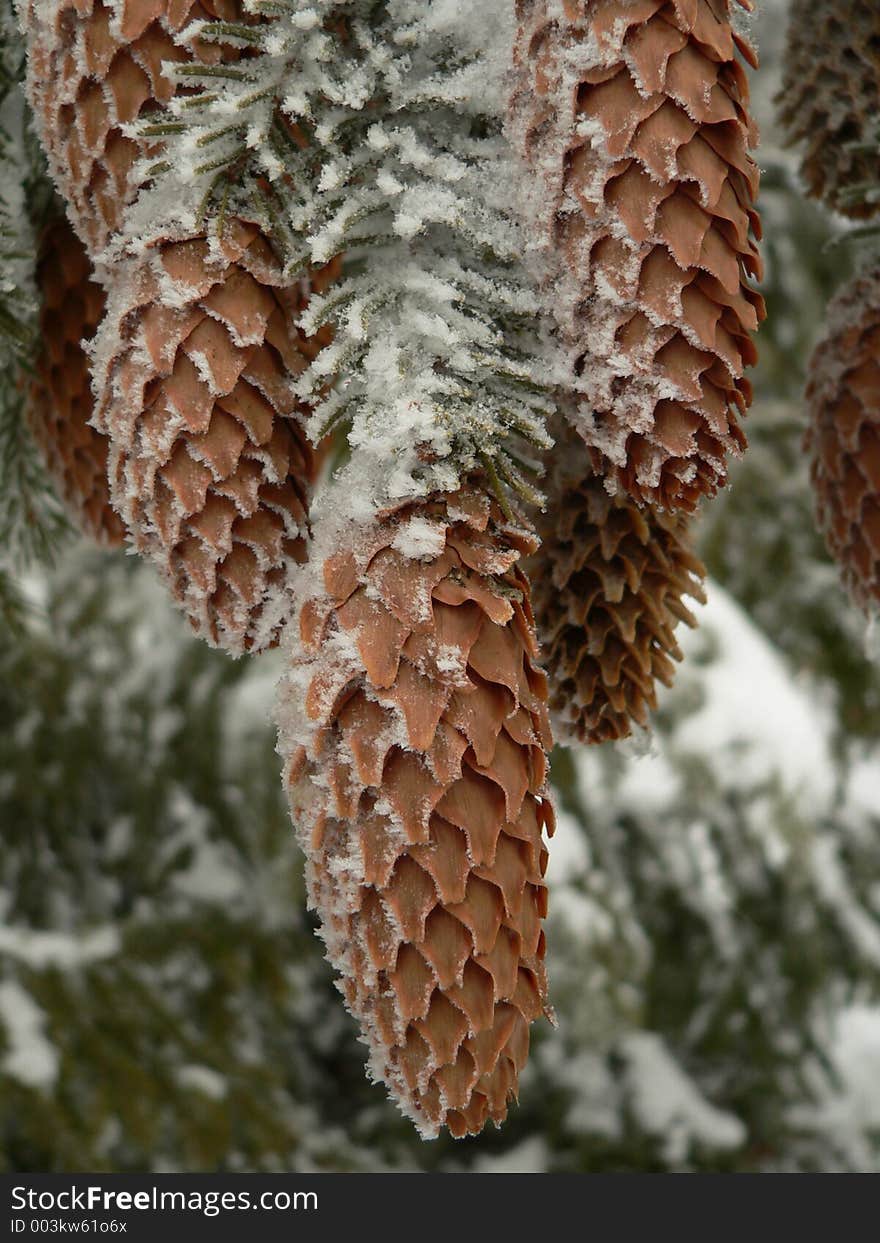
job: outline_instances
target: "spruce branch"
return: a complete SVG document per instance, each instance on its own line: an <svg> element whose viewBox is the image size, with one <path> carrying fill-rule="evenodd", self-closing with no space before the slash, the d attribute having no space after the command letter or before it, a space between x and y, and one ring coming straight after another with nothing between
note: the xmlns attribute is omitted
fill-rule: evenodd
<svg viewBox="0 0 880 1243"><path fill-rule="evenodd" d="M505 89L467 22L451 23L438 4L416 4L414 0L258 0L244 5L245 21L200 23L199 36L250 51L238 66L187 65L172 70L180 88L163 115L153 116L138 134L164 138L164 160L142 168L143 189L129 226L131 237L159 236L190 212L218 235L234 213L261 220L291 282L306 268L345 254L346 273L327 299L315 298L300 324L305 332L331 327L336 341L301 376L297 393L314 408L309 427L313 439L347 421L352 446L363 445L388 469L375 486L414 495L446 486L490 461L500 485L521 496L529 487L511 461L523 455L521 444L545 449L550 443L543 425L555 404L555 385L535 339L536 298L520 257L526 247L512 215L511 167L502 136ZM399 441L421 446L407 455Z"/></svg>

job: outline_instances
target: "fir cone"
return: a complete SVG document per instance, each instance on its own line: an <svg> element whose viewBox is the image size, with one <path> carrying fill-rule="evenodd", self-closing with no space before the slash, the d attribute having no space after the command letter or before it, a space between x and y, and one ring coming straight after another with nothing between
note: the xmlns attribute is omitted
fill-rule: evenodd
<svg viewBox="0 0 880 1243"><path fill-rule="evenodd" d="M693 627L697 623L684 602L686 596L704 603L705 569L690 547L687 518L640 507L623 494L610 497L601 478L589 473L572 478L568 466L557 468L549 489L549 505L537 524L543 543L528 564L536 624L550 685L550 708L556 740L567 744L597 743L629 737L634 722L646 728L649 710L656 709L656 684L671 685L681 652L674 634L679 621ZM570 464L574 456L567 452L562 459Z"/></svg>
<svg viewBox="0 0 880 1243"><path fill-rule="evenodd" d="M818 344L810 364L807 397L810 421L805 444L810 457L818 524L840 569L845 586L856 604L867 612L880 606L880 267L848 284L830 305L826 337Z"/></svg>
<svg viewBox="0 0 880 1243"><path fill-rule="evenodd" d="M546 793L546 677L533 665L536 650L527 582L517 562L536 545L530 533L506 525L495 503L474 483L458 493L405 504L345 538L318 532L316 545L327 549L322 580L300 611L301 645L293 647L291 671L282 691L280 740L293 819L307 858L310 901L319 914L328 958L341 976L340 987L370 1049L370 1068L427 1138L444 1126L457 1138L503 1120L528 1052L530 1023L547 1010L542 919L546 909L544 827L552 834L552 808Z"/></svg>
<svg viewBox="0 0 880 1243"><path fill-rule="evenodd" d="M581 399L573 423L588 445L595 470L618 481L638 502L687 511L725 482L727 457L746 446L739 420L752 399L744 371L757 357L751 337L764 313L763 301L744 278L762 274L755 239L761 232L755 206L759 172L748 152L757 135L748 111L748 84L736 51L754 65L754 53L732 27L730 0L518 0L517 79L512 102L511 130L535 176L534 197L552 310Z"/></svg>
<svg viewBox="0 0 880 1243"><path fill-rule="evenodd" d="M300 424L308 413L294 398L294 383L327 335L307 339L294 327L311 289L325 287L333 265L288 289L266 237L250 222L232 217L221 229L222 237L163 235L146 249L136 236L107 267L108 310L95 343L96 427L112 441L109 466L111 497L137 548L157 563L197 632L234 654L274 645L286 619L292 568L304 560L308 500L317 462ZM194 39L187 27L194 19L236 16L236 0L63 0L54 12L32 3L24 16L30 44L29 88L53 172L67 198L71 219L95 257L134 231L128 213L137 190L133 166L144 150L128 125L159 112L175 90L166 63L196 58L205 61L247 54Z"/></svg>
<svg viewBox="0 0 880 1243"><path fill-rule="evenodd" d="M175 92L163 65L198 58L211 64L222 57L219 47L197 41L189 45L177 41L193 20L235 17L235 0L57 0L54 5L38 0L22 0L22 24L28 40L28 91L53 179L67 203L73 225L93 256L99 255L117 229L138 187L132 181L133 164L145 152L126 127L163 107Z"/></svg>
<svg viewBox="0 0 880 1243"><path fill-rule="evenodd" d="M110 504L107 476L108 439L89 425L93 402L84 340L94 335L104 308L104 293L92 277L91 266L84 249L65 218L59 216L46 227L41 240L36 275L41 301L39 324L41 342L27 403L28 421L48 469L74 523L98 543L110 546L122 544L125 530Z"/></svg>
<svg viewBox="0 0 880 1243"><path fill-rule="evenodd" d="M863 219L880 212L880 9L875 0L791 0L783 87L778 99L780 118L794 143L802 145L801 172L810 195L848 217Z"/></svg>
<svg viewBox="0 0 880 1243"><path fill-rule="evenodd" d="M210 642L235 654L274 646L288 617L291 570L306 560L307 508L317 462L302 425L305 411L294 394L294 382L327 339L324 333L308 339L293 327L312 289L323 289L335 270L334 264L293 288L282 288L274 255L259 228L237 219L228 223L221 239L196 238L157 245L145 261L137 260L115 280L95 348L96 426L111 438L109 469L111 495L139 550L157 563L195 629Z"/></svg>

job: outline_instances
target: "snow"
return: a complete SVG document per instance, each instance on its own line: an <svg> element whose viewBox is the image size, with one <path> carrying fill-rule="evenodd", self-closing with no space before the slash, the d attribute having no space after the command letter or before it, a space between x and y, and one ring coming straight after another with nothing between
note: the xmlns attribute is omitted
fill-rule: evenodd
<svg viewBox="0 0 880 1243"><path fill-rule="evenodd" d="M541 1136L532 1136L502 1154L488 1156L478 1156L473 1165L473 1172L491 1174L533 1174L546 1172L549 1155L548 1144Z"/></svg>
<svg viewBox="0 0 880 1243"><path fill-rule="evenodd" d="M689 1079L659 1036L648 1032L632 1034L623 1040L621 1049L627 1063L626 1081L632 1107L640 1124L648 1134L662 1137L665 1157L670 1164L681 1164L694 1148L706 1147L716 1151L736 1149L746 1141L746 1130L739 1118L715 1108L703 1095L693 1080Z"/></svg>
<svg viewBox="0 0 880 1243"><path fill-rule="evenodd" d="M836 1147L846 1171L877 1173L876 1151L871 1140L880 1130L880 1007L862 1002L855 1002L842 1008L835 1020L832 1041L830 1066L814 1066L811 1085L814 1102L794 1105L791 1111L792 1124L823 1134Z"/></svg>
<svg viewBox="0 0 880 1243"><path fill-rule="evenodd" d="M82 933L63 933L42 931L0 924L0 955L8 955L30 969L41 970L52 968L68 971L111 958L120 952L120 940L117 928L110 926L95 928Z"/></svg>
<svg viewBox="0 0 880 1243"><path fill-rule="evenodd" d="M45 1036L45 1014L22 985L14 979L0 980L0 1031L5 1037L6 1049L0 1048L0 1067L7 1074L26 1086L38 1088L49 1088L57 1078L59 1066L58 1052Z"/></svg>
<svg viewBox="0 0 880 1243"><path fill-rule="evenodd" d="M658 809L675 796L680 784L673 765L688 753L705 758L722 790L733 790L779 782L787 797L812 817L831 807L836 791L830 741L832 719L809 685L796 684L779 653L723 588L710 580L707 586L707 604L694 606L698 629L678 632L684 658L676 692L691 684L701 701L677 726L674 736L674 755L665 753L668 745L658 743L656 752L630 765L621 790L623 800ZM670 692L661 693L661 706L671 698Z"/></svg>
<svg viewBox="0 0 880 1243"><path fill-rule="evenodd" d="M216 1071L207 1066L195 1064L187 1064L178 1068L176 1075L177 1082L181 1087L195 1090L212 1100L219 1101L225 1098L227 1091L227 1085L223 1076Z"/></svg>

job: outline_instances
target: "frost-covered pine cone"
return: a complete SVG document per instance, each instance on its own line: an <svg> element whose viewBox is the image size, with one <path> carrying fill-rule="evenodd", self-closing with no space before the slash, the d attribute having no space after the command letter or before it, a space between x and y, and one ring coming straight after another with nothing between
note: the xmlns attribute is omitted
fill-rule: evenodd
<svg viewBox="0 0 880 1243"><path fill-rule="evenodd" d="M328 958L341 976L340 987L370 1049L369 1067L426 1137L446 1126L455 1137L480 1131L488 1120L503 1121L529 1048L529 1025L547 1009L542 918L546 909L544 828L553 833L552 808L546 794L546 677L534 664L536 649L527 582L517 563L536 546L532 534L508 524L493 501L476 484L387 511L371 523L340 528L331 506L317 530L310 571L315 579L299 613L300 641L292 646L290 670L281 690L279 735L294 823L307 856L310 902L319 914Z"/></svg>
<svg viewBox="0 0 880 1243"><path fill-rule="evenodd" d="M165 65L190 60L194 54L210 64L221 58L220 48L203 42L185 45L176 41L192 20L235 17L236 0L55 0L20 0L21 21L28 41L28 92L54 181L67 203L74 226L94 256L101 252L120 225L123 213L138 189L131 172L144 149L128 127L152 113L158 113L175 91Z"/></svg>
<svg viewBox="0 0 880 1243"><path fill-rule="evenodd" d="M831 553L840 566L843 581L853 600L867 612L880 606L880 267L865 276L859 276L846 286L830 305L826 335L817 347L810 363L807 396L810 422L805 443L810 457L818 523Z"/></svg>
<svg viewBox="0 0 880 1243"><path fill-rule="evenodd" d="M880 212L880 7L875 0L791 0L783 86L778 99L780 117L794 143L802 145L801 173L811 196L823 200L831 209L861 220Z"/></svg>
<svg viewBox="0 0 880 1243"><path fill-rule="evenodd" d="M572 475L573 446L563 441L564 452L549 482L547 508L537 523L543 544L526 565L533 585L533 608L546 671L550 681L550 708L556 740L565 744L596 743L628 737L634 722L646 728L649 710L656 708L656 684L670 685L681 653L674 633L678 623L697 624L683 601L688 597L703 602L705 569L691 548L687 518L640 507L622 493L611 498L602 479L591 473Z"/></svg>
<svg viewBox="0 0 880 1243"><path fill-rule="evenodd" d="M78 528L102 545L121 545L125 529L110 503L107 476L108 439L89 425L93 404L88 361L83 342L96 331L104 308L104 292L93 279L90 262L81 243L64 217L58 217L47 226L41 238L36 277L41 303L39 322L41 345L27 399L28 422L68 513Z"/></svg>
<svg viewBox="0 0 880 1243"><path fill-rule="evenodd" d="M95 343L96 425L111 438L109 473L112 498L139 549L157 563L198 633L234 654L273 646L289 614L291 569L305 560L309 492L316 473L316 457L302 427L303 411L293 392L294 381L325 341L323 333L308 339L292 327L312 288L323 288L331 269L292 289L282 289L275 259L258 227L232 220L220 241L197 238L158 246L112 285L107 312Z"/></svg>
<svg viewBox="0 0 880 1243"><path fill-rule="evenodd" d="M755 204L759 175L748 150L757 137L748 109L748 83L737 53L754 64L754 54L732 25L731 0L518 0L517 75L511 110L511 133L533 172L531 192L551 308L580 396L573 423L589 446L596 471L614 477L637 501L687 511L725 482L727 457L746 445L739 421L752 399L744 369L756 359L751 337L764 313L762 298L748 286L747 276L760 277Z"/></svg>
<svg viewBox="0 0 880 1243"><path fill-rule="evenodd" d="M197 632L235 654L273 645L286 619L292 568L304 560L309 493L315 472L315 457L301 425L309 413L293 395L294 383L327 338L326 331L308 339L294 327L312 289L325 287L333 265L289 289L262 229L234 212L209 236L194 219L192 229L157 230L144 241L134 217L140 155L160 156L162 129L174 120L163 109L177 89L168 62L230 60L247 52L189 36L189 22L237 15L235 0L106 0L60 0L58 6L31 4L23 11L30 51L29 89L54 175L68 202L71 219L99 263L108 294L107 311L93 346L96 427L112 441L109 465L111 497L136 547L158 564ZM134 124L151 122L148 139Z"/></svg>

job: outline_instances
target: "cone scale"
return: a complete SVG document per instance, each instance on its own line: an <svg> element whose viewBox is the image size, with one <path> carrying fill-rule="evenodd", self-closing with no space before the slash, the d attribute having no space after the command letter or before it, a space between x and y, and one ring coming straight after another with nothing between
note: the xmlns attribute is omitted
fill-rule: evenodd
<svg viewBox="0 0 880 1243"><path fill-rule="evenodd" d="M509 129L531 172L530 192L550 301L569 370L582 397L572 423L586 442L596 472L610 477L640 503L688 511L725 483L727 458L746 446L739 420L752 400L744 369L756 360L752 336L764 312L762 300L747 282L762 275L756 242L761 230L755 207L759 172L748 152L757 135L748 110L748 86L741 59L754 64L754 53L733 27L729 0L518 0L517 68Z"/></svg>
<svg viewBox="0 0 880 1243"><path fill-rule="evenodd" d="M546 680L534 663L536 651L527 583L517 563L536 544L530 532L510 526L477 484L402 506L350 536L324 560L317 589L303 602L280 704L280 742L294 823L306 853L310 902L319 915L328 958L340 975L340 987L370 1049L369 1069L427 1138L445 1127L457 1138L504 1119L528 1051L530 1023L547 1010L543 930L546 854L543 831L553 832L552 808L546 794Z"/></svg>

